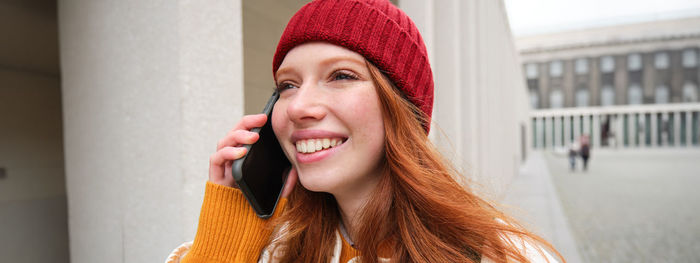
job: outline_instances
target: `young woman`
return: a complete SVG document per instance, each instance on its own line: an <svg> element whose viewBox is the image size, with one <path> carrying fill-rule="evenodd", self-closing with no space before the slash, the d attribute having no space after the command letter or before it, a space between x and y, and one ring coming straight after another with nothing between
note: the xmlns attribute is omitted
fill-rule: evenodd
<svg viewBox="0 0 700 263"><path fill-rule="evenodd" d="M455 181L459 175L450 168L427 139L433 98L433 80L424 44L415 26L405 14L386 0L326 0L310 2L294 15L283 34L273 61L273 73L280 95L270 119L274 132L293 167L289 173L282 200L271 220L258 219L237 188L230 173L231 162L246 154L241 145L254 143L259 137L249 129L261 126L267 121L265 115L247 115L220 142L210 161L210 170L197 235L192 246L184 245L172 254L168 261L176 262L185 254L183 262L472 262L556 262L543 248L553 249L547 242L520 227L511 219Z"/></svg>

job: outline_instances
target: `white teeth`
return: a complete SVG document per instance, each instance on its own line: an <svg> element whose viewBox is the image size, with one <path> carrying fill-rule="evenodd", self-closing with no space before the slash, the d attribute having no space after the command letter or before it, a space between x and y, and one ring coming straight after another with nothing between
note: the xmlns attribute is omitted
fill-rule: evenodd
<svg viewBox="0 0 700 263"><path fill-rule="evenodd" d="M307 143L306 149L306 153L310 153L315 152L315 145L314 140L308 140Z"/></svg>
<svg viewBox="0 0 700 263"><path fill-rule="evenodd" d="M315 151L318 151L324 148L323 147L321 140L317 139L315 141Z"/></svg>
<svg viewBox="0 0 700 263"><path fill-rule="evenodd" d="M296 142L296 147L298 152L303 153L311 153L336 146L342 144L342 140L337 138L329 139L331 138L324 138L320 139L316 139L300 140Z"/></svg>

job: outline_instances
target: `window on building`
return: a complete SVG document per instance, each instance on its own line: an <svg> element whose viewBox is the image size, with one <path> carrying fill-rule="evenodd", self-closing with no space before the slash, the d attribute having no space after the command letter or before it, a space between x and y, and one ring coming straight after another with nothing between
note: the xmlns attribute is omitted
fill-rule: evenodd
<svg viewBox="0 0 700 263"><path fill-rule="evenodd" d="M667 69L669 66L669 56L667 52L660 52L655 54L654 64L656 69Z"/></svg>
<svg viewBox="0 0 700 263"><path fill-rule="evenodd" d="M682 56L682 63L683 67L687 68L691 68L696 67L698 62L697 53L695 49L688 49L683 51Z"/></svg>
<svg viewBox="0 0 700 263"><path fill-rule="evenodd" d="M557 89L556 90L552 90L550 93L550 108L562 108L563 106L563 94L561 90Z"/></svg>
<svg viewBox="0 0 700 263"><path fill-rule="evenodd" d="M558 60L556 61L554 61L550 62L550 69L549 67L551 77L559 77L562 75L563 71L563 65L562 61Z"/></svg>
<svg viewBox="0 0 700 263"><path fill-rule="evenodd" d="M581 88L576 91L575 96L576 107L587 107L589 104L589 93L588 89L585 89Z"/></svg>
<svg viewBox="0 0 700 263"><path fill-rule="evenodd" d="M609 106L614 105L615 93L613 87L610 85L604 85L601 89L601 106Z"/></svg>
<svg viewBox="0 0 700 263"><path fill-rule="evenodd" d="M628 88L628 104L633 105L643 104L642 87L638 84L631 84Z"/></svg>
<svg viewBox="0 0 700 263"><path fill-rule="evenodd" d="M638 71L642 69L642 58L641 54L637 53L633 53L633 54L628 55L628 60L627 58L628 64L628 70L631 71Z"/></svg>
<svg viewBox="0 0 700 263"><path fill-rule="evenodd" d="M530 89L529 92L529 96L531 109L538 109L539 107L539 95L537 91L533 89Z"/></svg>
<svg viewBox="0 0 700 263"><path fill-rule="evenodd" d="M698 94L698 87L694 84L690 82L686 82L683 87L682 91L683 95L683 102L697 102L699 101Z"/></svg>
<svg viewBox="0 0 700 263"><path fill-rule="evenodd" d="M601 72L606 73L610 73L614 71L614 58L611 56L603 56L602 58L601 56L600 62Z"/></svg>
<svg viewBox="0 0 700 263"><path fill-rule="evenodd" d="M660 85L656 87L655 92L655 103L658 104L664 104L669 103L669 99L670 95L669 88L665 85Z"/></svg>
<svg viewBox="0 0 700 263"><path fill-rule="evenodd" d="M525 69L526 73L526 77L529 79L534 79L538 77L538 71L537 64L535 63L529 63L528 65L527 63Z"/></svg>
<svg viewBox="0 0 700 263"><path fill-rule="evenodd" d="M588 68L588 59L584 58L577 58L575 62L575 72L578 74L587 74L589 69Z"/></svg>

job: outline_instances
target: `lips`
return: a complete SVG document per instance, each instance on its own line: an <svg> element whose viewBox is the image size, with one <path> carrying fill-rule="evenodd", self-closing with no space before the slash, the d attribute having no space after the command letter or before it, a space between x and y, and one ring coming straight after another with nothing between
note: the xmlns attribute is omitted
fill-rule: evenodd
<svg viewBox="0 0 700 263"><path fill-rule="evenodd" d="M337 150L337 148L347 141L348 137L339 133L321 130L300 130L294 132L291 137L292 144L295 145L297 152L296 156L298 161L301 163L315 162L325 158Z"/></svg>

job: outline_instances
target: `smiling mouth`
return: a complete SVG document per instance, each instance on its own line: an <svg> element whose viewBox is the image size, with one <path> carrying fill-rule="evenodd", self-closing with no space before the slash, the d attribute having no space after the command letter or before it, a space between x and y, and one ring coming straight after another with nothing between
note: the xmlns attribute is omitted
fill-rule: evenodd
<svg viewBox="0 0 700 263"><path fill-rule="evenodd" d="M339 146L348 139L334 138L320 138L318 139L309 139L299 140L296 142L296 146L297 152L302 153L312 153Z"/></svg>

